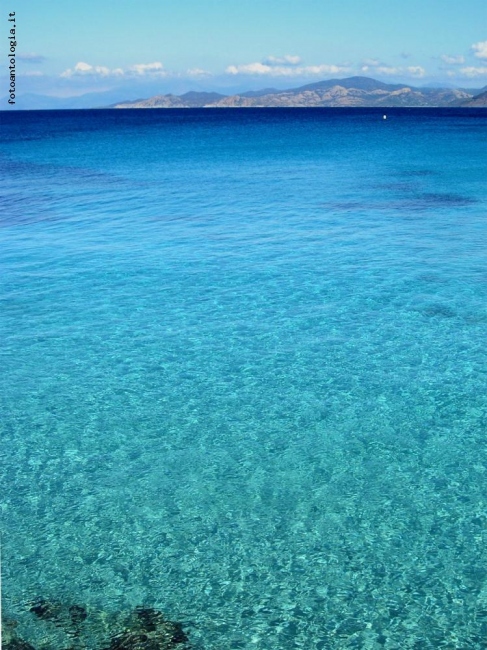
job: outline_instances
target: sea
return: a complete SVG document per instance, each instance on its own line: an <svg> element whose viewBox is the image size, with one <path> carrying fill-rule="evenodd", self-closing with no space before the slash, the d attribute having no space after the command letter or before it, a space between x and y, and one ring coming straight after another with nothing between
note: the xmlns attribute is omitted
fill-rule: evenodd
<svg viewBox="0 0 487 650"><path fill-rule="evenodd" d="M4 647L43 650L180 650L479 650L487 646L487 109L386 109L380 109L236 109L25 111L0 113L0 343L2 570ZM163 641L161 628L180 631Z"/></svg>

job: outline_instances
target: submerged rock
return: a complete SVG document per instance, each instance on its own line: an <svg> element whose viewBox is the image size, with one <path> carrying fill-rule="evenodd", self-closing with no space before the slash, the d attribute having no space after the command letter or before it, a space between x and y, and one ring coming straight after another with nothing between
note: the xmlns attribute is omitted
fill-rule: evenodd
<svg viewBox="0 0 487 650"><path fill-rule="evenodd" d="M155 609L138 607L130 616L127 627L123 632L112 637L110 646L104 650L173 650L177 645L185 643L189 640L180 623L167 620L161 612Z"/></svg>
<svg viewBox="0 0 487 650"><path fill-rule="evenodd" d="M32 645L20 638L13 638L6 643L3 643L2 646L3 650L36 650Z"/></svg>
<svg viewBox="0 0 487 650"><path fill-rule="evenodd" d="M16 621L10 620L2 620L2 633L3 631L2 642L0 643L2 650L35 650L35 648L16 634L15 629L17 625Z"/></svg>
<svg viewBox="0 0 487 650"><path fill-rule="evenodd" d="M76 604L70 605L55 601L51 601L41 598L30 603L29 611L41 620L54 625L64 631L67 636L72 638L80 636L81 632L81 626L87 617L87 612L84 607Z"/></svg>
<svg viewBox="0 0 487 650"><path fill-rule="evenodd" d="M39 599L32 602L29 611L41 620L52 621L58 621L62 617L63 609L63 605L57 602L53 602L43 599Z"/></svg>
<svg viewBox="0 0 487 650"><path fill-rule="evenodd" d="M87 613L85 608L78 605L74 605L69 607L69 612L71 621L74 625L78 625L82 622L87 618Z"/></svg>
<svg viewBox="0 0 487 650"><path fill-rule="evenodd" d="M128 615L112 614L102 611L90 611L89 617L85 606L69 604L39 598L28 603L28 610L40 621L43 628L44 648L51 650L76 650L150 650L189 650L188 638L180 623L168 620L160 610L146 607L138 607ZM23 640L15 631L16 622L4 620L3 650L37 650L28 642ZM51 645L44 645L48 638Z"/></svg>

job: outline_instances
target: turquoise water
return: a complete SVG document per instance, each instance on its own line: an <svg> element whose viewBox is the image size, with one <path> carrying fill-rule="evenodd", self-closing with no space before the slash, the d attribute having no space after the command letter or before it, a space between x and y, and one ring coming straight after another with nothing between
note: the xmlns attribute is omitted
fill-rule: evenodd
<svg viewBox="0 0 487 650"><path fill-rule="evenodd" d="M85 111L2 113L0 128L0 255L2 342L0 389L2 406L1 489L4 614L18 621L18 632L38 649L59 650L67 647L60 628L34 618L28 606L36 598L83 605L93 617L108 617L141 605L157 608L183 625L195 649L289 650L486 648L487 641L487 326L486 111L391 110L387 121L375 110L234 110L228 111ZM103 642L92 638L75 646L95 650Z"/></svg>

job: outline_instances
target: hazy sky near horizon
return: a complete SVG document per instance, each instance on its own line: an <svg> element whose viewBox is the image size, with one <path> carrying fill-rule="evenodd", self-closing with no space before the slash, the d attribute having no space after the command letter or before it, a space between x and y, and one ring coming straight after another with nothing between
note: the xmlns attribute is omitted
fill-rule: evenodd
<svg viewBox="0 0 487 650"><path fill-rule="evenodd" d="M391 82L404 81L416 85L439 82L465 87L484 87L487 83L487 2L482 0L302 0L298 3L290 0L180 0L174 3L155 0L86 0L79 2L45 3L38 0L10 0L10 6L4 5L4 41L6 45L9 27L7 12L16 11L17 69L19 91L65 96L124 88L144 88L151 84L162 93L191 87L210 90L227 88L286 87L333 77L364 75ZM7 64L0 67L0 75L7 77Z"/></svg>

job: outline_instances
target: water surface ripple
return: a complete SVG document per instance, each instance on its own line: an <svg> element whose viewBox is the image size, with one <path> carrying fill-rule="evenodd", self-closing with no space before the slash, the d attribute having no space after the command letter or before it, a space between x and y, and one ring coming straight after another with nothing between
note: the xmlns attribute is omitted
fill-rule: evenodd
<svg viewBox="0 0 487 650"><path fill-rule="evenodd" d="M387 121L375 110L236 110L4 112L0 125L2 406L1 490L4 611L18 622L18 632L36 647L57 650L68 643L57 626L34 619L27 604L37 597L85 606L89 615L129 611L138 605L156 607L183 624L195 649L311 650L484 648L487 631L487 429L486 111L391 110ZM81 637L79 648L96 649Z"/></svg>

